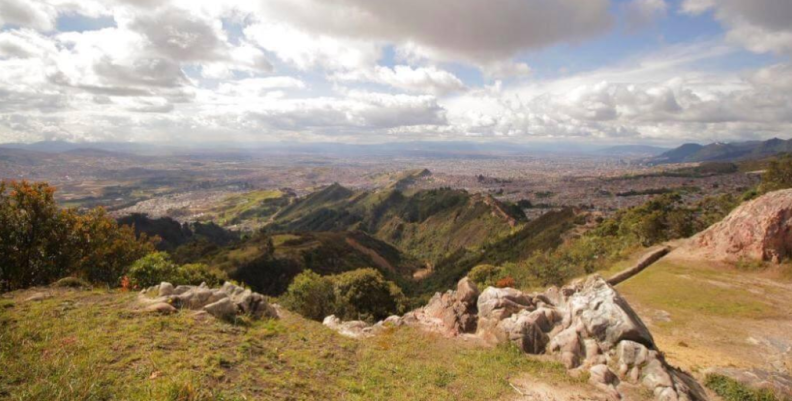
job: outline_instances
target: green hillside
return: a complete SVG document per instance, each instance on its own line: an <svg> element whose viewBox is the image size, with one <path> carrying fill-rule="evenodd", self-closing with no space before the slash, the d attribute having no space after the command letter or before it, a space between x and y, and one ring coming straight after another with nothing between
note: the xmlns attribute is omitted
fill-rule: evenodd
<svg viewBox="0 0 792 401"><path fill-rule="evenodd" d="M462 248L477 248L488 242L507 236L526 220L519 209L484 195L472 195L463 190L445 189L422 190L409 195L394 188L377 191L353 191L335 184L295 202L281 211L267 230L271 232L296 232L361 230L392 244L420 259L435 262Z"/></svg>
<svg viewBox="0 0 792 401"><path fill-rule="evenodd" d="M419 267L419 261L404 254L398 249L365 233L357 231L347 232L312 232L273 234L256 234L244 240L225 247L208 246L202 249L203 244L197 243L175 251L178 263L205 263L225 271L233 278L249 285L255 290L270 295L280 295L295 276L307 268L323 275L335 274L366 267L374 267L391 280L403 284Z"/></svg>

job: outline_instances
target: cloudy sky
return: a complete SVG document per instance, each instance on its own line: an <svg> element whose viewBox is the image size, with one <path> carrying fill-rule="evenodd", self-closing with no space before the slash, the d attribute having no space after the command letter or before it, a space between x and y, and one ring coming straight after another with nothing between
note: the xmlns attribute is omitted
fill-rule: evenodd
<svg viewBox="0 0 792 401"><path fill-rule="evenodd" d="M792 136L792 0L163 0L0 0L0 142L29 142L42 140L170 142L326 141L360 143L415 140L550 141L603 144L634 143L673 145L689 141L730 141Z"/></svg>

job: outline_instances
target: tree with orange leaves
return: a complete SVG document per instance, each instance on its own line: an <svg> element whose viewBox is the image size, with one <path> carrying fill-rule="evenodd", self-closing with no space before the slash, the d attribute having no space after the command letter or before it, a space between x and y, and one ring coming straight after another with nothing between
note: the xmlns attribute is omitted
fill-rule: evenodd
<svg viewBox="0 0 792 401"><path fill-rule="evenodd" d="M43 285L66 276L77 276L94 282L115 285L131 263L154 250L153 241L143 236L137 239L132 227L121 227L100 208L92 209L85 213L79 213L73 209L60 209L54 198L55 188L45 183L12 182L0 182L0 291L4 291L36 285Z"/></svg>

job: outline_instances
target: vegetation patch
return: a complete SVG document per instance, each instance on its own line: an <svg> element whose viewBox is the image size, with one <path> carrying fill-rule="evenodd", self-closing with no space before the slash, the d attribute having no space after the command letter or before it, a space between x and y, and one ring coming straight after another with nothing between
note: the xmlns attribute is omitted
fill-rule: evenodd
<svg viewBox="0 0 792 401"><path fill-rule="evenodd" d="M704 385L712 390L726 401L782 401L782 399L777 397L772 390L764 389L753 389L738 381L723 375L715 374L708 374L705 379Z"/></svg>

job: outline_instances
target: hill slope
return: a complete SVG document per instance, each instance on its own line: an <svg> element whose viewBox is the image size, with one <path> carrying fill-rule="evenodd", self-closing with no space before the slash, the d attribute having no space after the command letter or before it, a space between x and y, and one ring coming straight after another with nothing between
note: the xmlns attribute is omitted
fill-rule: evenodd
<svg viewBox="0 0 792 401"><path fill-rule="evenodd" d="M421 191L409 194L393 188L370 192L366 191L353 191L335 184L295 202L282 210L268 228L269 232L296 232L360 230L397 246L406 252L425 260L436 261L447 254L463 248L479 247L485 243L508 235L525 218L520 209L502 203L487 195L470 194L463 190L441 189Z"/></svg>
<svg viewBox="0 0 792 401"><path fill-rule="evenodd" d="M81 399L168 400L437 400L529 400L528 396L518 399L515 387L527 395L559 393L589 397L596 393L591 385L567 376L562 365L537 357L527 357L512 347L485 348L407 328L397 328L369 340L350 340L317 323L286 312L281 319L232 324L198 317L188 310L165 316L133 313L136 294L97 290L87 291L45 289L53 297L39 301L25 301L36 289L4 295L0 304L0 398L55 401ZM565 398L550 396L543 400L561 400Z"/></svg>
<svg viewBox="0 0 792 401"><path fill-rule="evenodd" d="M649 160L655 164L673 163L703 162L710 161L727 161L750 160L774 156L780 153L787 153L792 152L792 139L786 140L775 138L765 141L757 141L726 143L714 143L704 146L696 144L685 144L655 157Z"/></svg>

